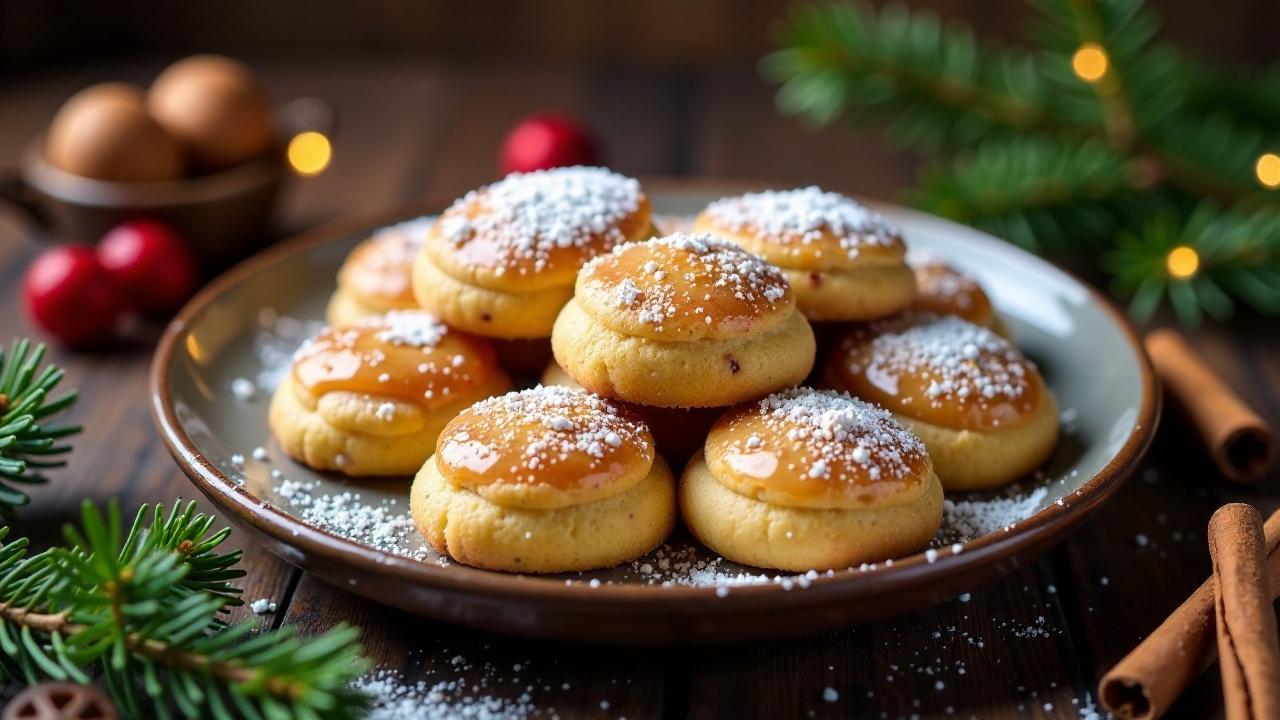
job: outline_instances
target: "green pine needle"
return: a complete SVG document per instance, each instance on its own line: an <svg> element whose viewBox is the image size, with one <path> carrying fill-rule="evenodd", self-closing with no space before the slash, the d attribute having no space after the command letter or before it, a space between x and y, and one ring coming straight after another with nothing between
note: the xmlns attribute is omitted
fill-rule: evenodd
<svg viewBox="0 0 1280 720"><path fill-rule="evenodd" d="M7 351L0 345L0 517L12 518L15 508L27 504L30 498L21 486L45 483L47 478L43 471L66 465L60 458L71 450L70 446L59 443L61 439L80 431L80 427L51 424L47 421L70 407L77 399L74 391L51 400L51 393L65 375L63 371L52 366L41 366L45 351L43 343L33 346L28 339L16 339Z"/></svg>
<svg viewBox="0 0 1280 720"><path fill-rule="evenodd" d="M1028 30L1033 49L995 47L977 40L969 26L890 2L879 9L861 0L854 2L825 2L796 9L779 36L780 48L763 60L762 73L779 84L779 109L823 125L844 117L885 120L890 138L933 155L910 199L918 207L966 222L1043 254L1102 256L1116 292L1130 296L1134 316L1147 320L1166 302L1184 322L1226 318L1241 304L1266 314L1280 314L1280 227L1273 221L1280 205L1280 190L1263 188L1254 172L1261 154L1280 151L1280 64L1263 70L1222 70L1183 55L1160 39L1158 14L1142 0L1028 0L1038 14ZM1199 252L1200 269L1188 278L1172 278L1165 263L1169 250L1183 244ZM1072 58L1086 45L1105 53L1107 71L1090 83L1076 74Z"/></svg>
<svg viewBox="0 0 1280 720"><path fill-rule="evenodd" d="M969 223L1037 252L1059 252L1075 249L1113 232L1123 223L1122 202L1130 200L1141 179L1125 157L1097 140L1069 146L1049 138L1031 137L1006 141L990 141L956 157L949 165L937 165L925 173L919 187L908 196L911 203L921 209Z"/></svg>
<svg viewBox="0 0 1280 720"><path fill-rule="evenodd" d="M352 681L367 669L354 628L340 627L316 638L298 638L289 627L252 634L252 620L229 626L218 618L228 607L240 604L239 590L226 581L244 574L234 567L241 553L216 551L229 531L211 532L214 518L195 512L194 504L141 509L126 532L114 500L105 514L86 500L80 524L63 529L68 544L28 557L26 538L0 545L0 678L31 684L47 678L85 683L98 679L126 717L241 718L357 718L367 710L370 698L352 688Z"/></svg>

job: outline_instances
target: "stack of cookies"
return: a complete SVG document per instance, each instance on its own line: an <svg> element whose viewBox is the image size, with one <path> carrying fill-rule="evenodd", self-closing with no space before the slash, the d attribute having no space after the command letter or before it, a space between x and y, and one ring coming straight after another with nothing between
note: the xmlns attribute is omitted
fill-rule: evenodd
<svg viewBox="0 0 1280 720"><path fill-rule="evenodd" d="M466 564L503 571L549 573L608 567L636 558L662 542L681 519L699 541L728 559L760 567L797 571L835 569L919 551L935 537L941 521L944 491L989 488L1016 480L1043 463L1057 442L1058 422L1053 397L1036 368L1009 340L981 286L941 261L911 257L897 228L848 197L812 188L719 199L694 218L690 232L663 232L638 181L604 169L573 167L511 176L461 197L433 222L420 220L380 231L354 251L340 272L326 331L302 349L272 402L270 425L285 453L311 467L359 476L415 476L410 496L413 519L434 550ZM511 378L541 377L541 385L514 392Z"/></svg>

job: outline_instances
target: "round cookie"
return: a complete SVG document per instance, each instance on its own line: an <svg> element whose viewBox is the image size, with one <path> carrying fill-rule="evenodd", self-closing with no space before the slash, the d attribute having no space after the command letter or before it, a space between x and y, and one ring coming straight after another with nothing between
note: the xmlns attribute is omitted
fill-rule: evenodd
<svg viewBox="0 0 1280 720"><path fill-rule="evenodd" d="M707 433L726 408L665 408L617 401L624 407L642 418L651 430L658 451L674 467L680 467L702 448ZM549 386L557 386L580 390L585 389L553 361L547 365L541 377L541 384Z"/></svg>
<svg viewBox="0 0 1280 720"><path fill-rule="evenodd" d="M815 349L813 333L803 315L796 311L794 297L782 271L731 243L708 235L673 235L620 246L588 263L578 276L575 296L558 316L551 337L556 362L578 383L596 394L656 407L707 407L726 406L798 384L812 368Z"/></svg>
<svg viewBox="0 0 1280 720"><path fill-rule="evenodd" d="M420 218L380 229L353 249L338 272L336 289L327 306L326 319L331 326L351 325L365 318L383 314L391 310L416 309L418 304L413 294L410 281L413 262L421 247L427 230L432 222L430 218Z"/></svg>
<svg viewBox="0 0 1280 720"><path fill-rule="evenodd" d="M1036 366L1009 341L986 328L953 316L919 315L877 323L852 331L828 361L825 374L828 385L887 408L923 440L946 490L984 489L1006 484L1034 470L1049 457L1057 443L1059 426L1056 402Z"/></svg>
<svg viewBox="0 0 1280 720"><path fill-rule="evenodd" d="M426 312L397 310L344 327L327 329L300 349L272 399L269 410L269 427L286 455L318 470L334 470L353 476L412 475L433 452L438 434L450 419L477 400L507 391L511 386L487 341L450 330Z"/></svg>
<svg viewBox="0 0 1280 720"><path fill-rule="evenodd" d="M412 287L418 303L449 325L478 335L509 340L548 337L557 314L573 294L575 276L586 261L624 242L648 237L652 232L651 207L638 182L602 168L572 167L510 175L496 183L468 193L445 210L430 230L413 266Z"/></svg>
<svg viewBox="0 0 1280 720"><path fill-rule="evenodd" d="M780 267L788 277L802 313L812 321L863 321L892 315L906 308L915 295L915 278L905 262L906 249L899 230L875 212L845 196L812 186L801 189L752 193L716 200L696 217L693 230L724 237Z"/></svg>
<svg viewBox="0 0 1280 720"><path fill-rule="evenodd" d="M435 551L468 565L511 572L556 573L608 567L639 557L661 543L674 527L676 512L674 480L665 462L655 452L652 436L643 422L616 403L584 392L558 387L539 387L481 401L457 416L440 435L435 456L425 463L411 487L410 509L415 524Z"/></svg>
<svg viewBox="0 0 1280 720"><path fill-rule="evenodd" d="M718 421L707 438L704 452L688 463L680 482L680 506L686 525L701 542L730 560L757 566L798 572L840 568L897 557L922 548L937 534L942 518L943 492L923 443L883 410L841 393L800 388L783 392L732 409Z"/></svg>
<svg viewBox="0 0 1280 720"><path fill-rule="evenodd" d="M953 315L972 323L998 330L1000 323L990 299L976 279L940 259L927 256L917 256L913 253L908 255L908 263L915 275L917 294L907 311L920 314Z"/></svg>

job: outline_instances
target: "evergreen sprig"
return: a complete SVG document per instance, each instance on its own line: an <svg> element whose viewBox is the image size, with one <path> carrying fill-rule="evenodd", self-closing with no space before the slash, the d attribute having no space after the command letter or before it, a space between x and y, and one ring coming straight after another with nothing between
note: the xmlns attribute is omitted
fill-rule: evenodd
<svg viewBox="0 0 1280 720"><path fill-rule="evenodd" d="M341 627L313 639L298 639L288 627L252 634L252 621L227 625L218 616L239 602L239 590L228 582L244 573L234 567L241 553L216 551L229 531L210 532L214 518L195 512L194 502L171 509L142 507L128 531L123 530L118 507L113 501L105 514L86 500L79 527L64 528L65 544L28 557L25 537L0 546L0 677L31 683L47 678L87 683L97 677L126 716L172 718L354 718L363 715L369 698L351 688L351 681L366 669L354 628Z"/></svg>
<svg viewBox="0 0 1280 720"><path fill-rule="evenodd" d="M55 398L49 397L65 374L61 369L48 365L41 367L45 351L44 344L32 346L28 339L18 339L13 342L8 352L0 345L0 517L11 518L16 507L26 505L30 499L22 486L45 483L47 479L43 471L66 465L59 457L70 451L70 445L58 443L61 439L80 431L79 427L48 424L52 418L72 405L77 397L74 391Z"/></svg>
<svg viewBox="0 0 1280 720"><path fill-rule="evenodd" d="M1249 72L1225 71L1184 55L1159 39L1160 18L1141 0L1029 0L1038 13L1028 32L1032 48L1000 47L978 40L969 26L891 3L878 8L865 1L821 4L798 8L780 35L780 49L765 58L762 72L780 85L777 102L782 110L824 125L842 117L887 120L890 138L936 157L909 198L918 207L979 226L1039 253L1105 255L1101 267L1113 276L1116 291L1133 294L1133 313L1145 319L1167 298L1183 321L1196 322L1204 314L1221 319L1242 302L1266 313L1280 313L1280 228L1273 221L1280 193L1263 187L1254 174L1259 156L1280 149L1280 66ZM1089 82L1076 72L1072 61L1082 48L1099 49L1107 59L1105 73ZM1179 244L1195 250L1201 262L1193 276L1175 276L1165 258Z"/></svg>

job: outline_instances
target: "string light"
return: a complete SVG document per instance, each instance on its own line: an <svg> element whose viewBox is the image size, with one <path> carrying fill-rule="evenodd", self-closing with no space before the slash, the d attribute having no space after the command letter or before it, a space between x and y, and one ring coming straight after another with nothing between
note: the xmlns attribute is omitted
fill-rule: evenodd
<svg viewBox="0 0 1280 720"><path fill-rule="evenodd" d="M330 163L332 155L332 148L329 139L320 132L312 131L307 131L295 135L289 142L287 150L288 162L298 174L306 176L316 175L324 171Z"/></svg>
<svg viewBox="0 0 1280 720"><path fill-rule="evenodd" d="M1169 274L1172 278L1184 280L1194 276L1198 270L1200 263L1198 252L1185 244L1174 248L1169 252L1166 258L1166 267Z"/></svg>
<svg viewBox="0 0 1280 720"><path fill-rule="evenodd" d="M1072 68L1075 74L1086 82L1094 83L1102 79L1108 71L1109 65L1108 56L1101 46L1096 43L1089 42L1081 45L1072 56Z"/></svg>
<svg viewBox="0 0 1280 720"><path fill-rule="evenodd" d="M1262 185L1269 189L1275 189L1280 188L1280 155L1273 153L1265 153L1258 158L1255 167L1255 171L1257 178Z"/></svg>

